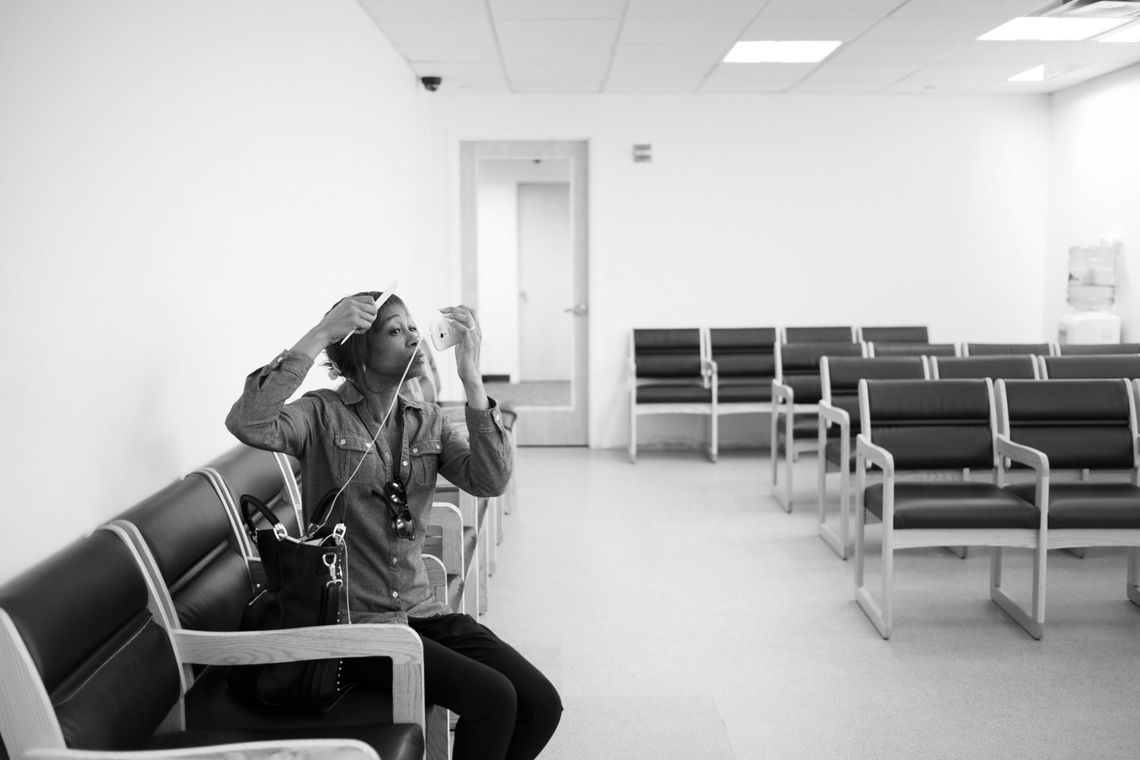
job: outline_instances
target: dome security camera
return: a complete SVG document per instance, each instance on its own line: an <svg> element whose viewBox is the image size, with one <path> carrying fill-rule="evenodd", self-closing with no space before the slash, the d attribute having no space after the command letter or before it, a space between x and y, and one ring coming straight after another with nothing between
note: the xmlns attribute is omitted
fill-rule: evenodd
<svg viewBox="0 0 1140 760"><path fill-rule="evenodd" d="M442 82L442 78L437 76L425 76L420 78L423 85L428 91L433 92L438 90Z"/></svg>

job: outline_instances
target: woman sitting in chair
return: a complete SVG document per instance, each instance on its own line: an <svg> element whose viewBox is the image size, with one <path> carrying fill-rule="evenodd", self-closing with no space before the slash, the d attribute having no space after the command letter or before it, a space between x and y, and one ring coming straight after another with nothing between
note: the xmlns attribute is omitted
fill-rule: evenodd
<svg viewBox="0 0 1140 760"><path fill-rule="evenodd" d="M248 446L291 454L301 461L303 503L312 509L331 491L337 493L331 513L336 521L346 523L348 610L350 622L407 622L423 639L426 700L458 713L453 758L535 758L553 734L563 710L557 690L531 663L469 615L456 614L432 594L421 553L438 472L472 496L497 496L505 490L513 467L511 442L496 403L486 395L479 370L481 331L474 312L463 305L441 310L460 338L455 350L458 375L466 394L466 437L431 403L412 400L398 394L406 379L422 376L425 368L420 335L403 302L393 295L376 308L377 291L343 298L290 349L247 377L243 393L226 418L227 429ZM335 371L346 379L337 389L313 391L288 404L323 349ZM364 684L388 676L382 659L345 660L346 675Z"/></svg>

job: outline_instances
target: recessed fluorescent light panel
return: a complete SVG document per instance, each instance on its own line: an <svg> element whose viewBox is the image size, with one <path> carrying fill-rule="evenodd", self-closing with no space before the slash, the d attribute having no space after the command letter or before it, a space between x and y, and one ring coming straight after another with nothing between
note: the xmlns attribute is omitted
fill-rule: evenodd
<svg viewBox="0 0 1140 760"><path fill-rule="evenodd" d="M1017 17L978 37L981 41L1082 41L1109 31L1126 23L1131 19L1115 18L1067 18L1045 17Z"/></svg>
<svg viewBox="0 0 1140 760"><path fill-rule="evenodd" d="M738 41L723 60L728 63L814 63L824 60L841 45L843 41L793 41L784 40L780 41Z"/></svg>

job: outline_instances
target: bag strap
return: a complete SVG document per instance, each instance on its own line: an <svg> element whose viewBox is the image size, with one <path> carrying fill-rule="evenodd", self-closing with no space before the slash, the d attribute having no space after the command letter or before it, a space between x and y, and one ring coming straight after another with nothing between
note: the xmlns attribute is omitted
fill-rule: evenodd
<svg viewBox="0 0 1140 760"><path fill-rule="evenodd" d="M273 512L258 498L249 494L243 494L240 500L242 518L248 533L252 538L256 539L257 531L254 525L250 507L255 508L267 521L271 525L274 532L279 538L287 535L286 529Z"/></svg>
<svg viewBox="0 0 1140 760"><path fill-rule="evenodd" d="M322 498L312 516L309 522L307 530L307 535L312 535L318 530L323 527L329 518L339 491L334 488L328 491Z"/></svg>

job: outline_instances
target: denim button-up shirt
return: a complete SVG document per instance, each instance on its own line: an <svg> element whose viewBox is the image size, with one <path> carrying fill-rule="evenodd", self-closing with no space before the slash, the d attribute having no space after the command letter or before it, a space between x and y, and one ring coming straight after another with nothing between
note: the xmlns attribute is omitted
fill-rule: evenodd
<svg viewBox="0 0 1140 760"><path fill-rule="evenodd" d="M428 515L433 500L437 473L471 495L491 497L504 493L513 465L511 442L495 401L488 410L465 409L467 434L445 417L436 404L418 403L400 396L394 412L403 421L400 452L392 452L382 434L369 446L380 425L357 388L348 380L335 390L315 390L288 404L314 362L308 355L289 350L247 377L243 393L226 418L226 427L242 442L253 447L291 454L301 460L302 496L307 518L327 492L348 483L335 505L329 521L346 523L348 608L352 622L405 622L408 617L428 617L452 611L433 596L421 554ZM393 512L373 493L394 477L404 484L415 527L414 540L400 539L393 528Z"/></svg>

